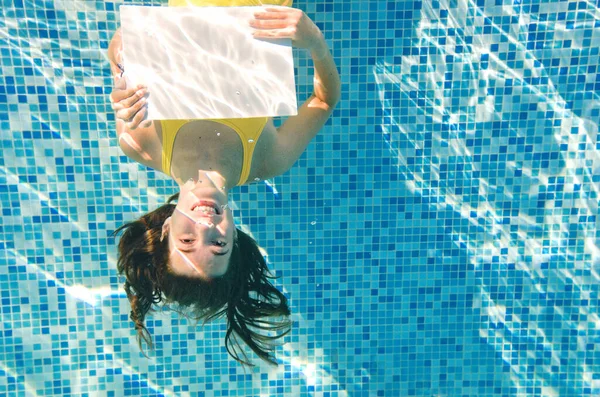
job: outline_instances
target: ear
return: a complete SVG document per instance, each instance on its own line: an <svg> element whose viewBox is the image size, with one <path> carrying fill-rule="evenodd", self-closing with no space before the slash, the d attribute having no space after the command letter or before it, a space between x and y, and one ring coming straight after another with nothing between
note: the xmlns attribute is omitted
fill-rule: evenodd
<svg viewBox="0 0 600 397"><path fill-rule="evenodd" d="M165 236L169 233L171 224L171 217L168 217L164 222L162 227L162 231L160 241L162 242Z"/></svg>

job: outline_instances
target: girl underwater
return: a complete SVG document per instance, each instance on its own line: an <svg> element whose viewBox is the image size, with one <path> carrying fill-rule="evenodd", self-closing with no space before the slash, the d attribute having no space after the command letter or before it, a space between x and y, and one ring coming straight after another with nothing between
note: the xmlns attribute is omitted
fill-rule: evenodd
<svg viewBox="0 0 600 397"><path fill-rule="evenodd" d="M145 121L148 91L144 86L128 87L123 77L121 31L117 31L110 43L108 55L115 84L109 98L116 115L116 127L120 148L132 160L166 174L178 184L180 191L159 208L119 227L113 234L123 233L118 244L118 270L126 279L124 287L131 306L130 316L137 332L137 341L142 351L142 340L152 349L152 339L145 325L145 319L153 304L164 303L175 305L192 317L206 322L225 315L227 321L225 346L232 357L243 364L252 365L240 347L239 338L263 360L276 364L273 352L277 340L290 331L289 308L286 297L271 284L268 268L256 242L249 236L235 227L231 210L227 207L229 190L234 187L281 175L291 168L330 116L340 97L340 79L332 56L320 30L302 10L283 6L291 5L291 1L211 0L169 0L169 6L239 6L260 5L251 23L256 39L290 38L294 47L309 50L314 66L314 92L299 109L297 115L289 117L277 129L269 118L205 120L173 120Z"/></svg>

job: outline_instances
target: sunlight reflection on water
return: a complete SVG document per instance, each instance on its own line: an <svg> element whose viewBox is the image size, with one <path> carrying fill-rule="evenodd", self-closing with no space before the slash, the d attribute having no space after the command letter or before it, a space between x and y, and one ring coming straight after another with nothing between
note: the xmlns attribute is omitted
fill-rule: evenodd
<svg viewBox="0 0 600 397"><path fill-rule="evenodd" d="M123 7L121 11L125 67L129 85L146 84L151 92L149 103L149 119L170 119L248 117L292 115L297 113L291 44L290 39L270 40L258 40L253 37L249 22L256 7L198 7L158 9L154 7ZM172 30L161 26L167 21L178 28Z"/></svg>
<svg viewBox="0 0 600 397"><path fill-rule="evenodd" d="M598 207L600 156L595 147L599 121L600 99L596 92L585 93L585 84L565 86L563 78L549 64L571 64L571 54L583 50L580 29L600 23L600 14L597 9L586 14L588 19L574 24L544 21L544 30L555 32L554 41L546 40L542 49L528 44L526 34L540 17L514 6L480 8L470 1L459 1L455 8L443 1L435 7L425 3L416 41L421 56L404 56L401 65L379 64L373 69L384 111L382 130L409 189L417 195L430 197L430 205L434 211L450 211L465 222L454 222L447 232L458 247L467 252L471 266L469 270L478 276L479 295L472 304L490 319L481 319L480 334L504 359L511 368L511 379L520 396L531 385L541 382L548 395L578 394L583 385L598 387L597 381L591 381L593 369L581 362L576 372L582 377L556 381L554 370L570 353L559 345L562 336L578 329L587 330L588 321L598 321L595 308L577 307L575 317L562 307L557 297L565 291L576 291L572 299L591 299L591 285L597 285L600 279L595 269L599 262ZM533 357L541 363L535 366L535 380L526 376L528 363ZM544 353L521 348L535 339ZM580 346L585 346L587 335L584 331L574 338ZM449 10L448 18L438 19L439 9ZM574 44L568 51L563 50L561 44L566 40ZM507 19L513 23L501 25L487 22ZM590 98L586 103L577 100L581 95ZM557 5L539 5L548 11ZM489 49L500 46L500 53Z"/></svg>

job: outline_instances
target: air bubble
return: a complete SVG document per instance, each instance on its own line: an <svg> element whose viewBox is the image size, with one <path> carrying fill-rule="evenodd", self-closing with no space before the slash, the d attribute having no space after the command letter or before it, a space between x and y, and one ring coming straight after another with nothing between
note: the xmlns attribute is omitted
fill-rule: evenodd
<svg viewBox="0 0 600 397"><path fill-rule="evenodd" d="M311 224L312 226L313 224L313 226L317 224L317 222L316 221L312 221Z"/></svg>
<svg viewBox="0 0 600 397"><path fill-rule="evenodd" d="M236 95L241 95L241 92L240 91L236 91Z"/></svg>
<svg viewBox="0 0 600 397"><path fill-rule="evenodd" d="M248 139L248 143L254 143L254 140L252 139Z"/></svg>
<svg viewBox="0 0 600 397"><path fill-rule="evenodd" d="M257 177L257 178L254 179L254 181L260 181L261 179Z"/></svg>
<svg viewBox="0 0 600 397"><path fill-rule="evenodd" d="M217 136L220 136L220 133L217 133Z"/></svg>

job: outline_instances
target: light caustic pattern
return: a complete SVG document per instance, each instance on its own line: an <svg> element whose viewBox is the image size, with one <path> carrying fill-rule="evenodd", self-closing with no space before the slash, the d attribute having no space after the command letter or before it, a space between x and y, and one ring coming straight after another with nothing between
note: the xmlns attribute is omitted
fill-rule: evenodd
<svg viewBox="0 0 600 397"><path fill-rule="evenodd" d="M106 95L98 95L98 88L109 86L110 76L94 75L92 67L82 67L86 43L98 40L98 29L94 20L81 19L81 15L91 15L95 8L91 1L53 1L53 18L39 16L40 3L33 1L16 2L22 9L13 8L15 3L3 4L0 27L0 45L3 55L0 72L7 86L19 90L8 95L8 115L2 114L1 137L7 144L2 147L1 185L23 203L8 213L3 208L2 232L15 235L14 241L1 241L0 259L3 290L11 293L3 296L3 309L0 315L1 390L12 390L18 395L65 394L56 375L61 372L68 374L68 390L75 395L102 390L101 384L117 370L122 378L138 378L137 371L122 358L137 353L135 346L115 352L112 343L130 334L128 329L120 329L113 311L127 313L125 293L111 282L106 260L98 248L108 246L108 239L97 230L97 225L108 221L103 214L87 213L106 199L93 190L93 186L103 185L105 193L111 191L111 163L120 153L108 144L109 125L106 115L111 113ZM139 185L147 184L145 173L137 174L137 165L127 163L124 167L135 182L129 186L113 186L120 191L112 203L129 208L145 207L145 203L139 199ZM95 327L104 323L113 329L111 337L105 337L102 345L89 341ZM89 126L98 135L90 149L86 130ZM99 49L91 49L105 69L108 64ZM67 23L61 30L56 26L62 12ZM49 358L48 352L61 348L62 353ZM24 91L26 87L43 87L44 91ZM31 369L44 362L47 370ZM160 388L163 395L175 395L167 389ZM61 31L58 37L42 33ZM157 391L157 386L148 380L148 387ZM107 259L114 270L115 257ZM103 156L98 154L98 144L103 147ZM78 34L86 34L80 41L75 40ZM66 54L76 58L72 61L64 58ZM89 210L75 211L74 207ZM105 172L92 171L99 168Z"/></svg>
<svg viewBox="0 0 600 397"><path fill-rule="evenodd" d="M54 0L52 10L41 17L39 2L25 0L22 10L3 5L0 27L0 46L5 54L0 71L8 86L44 86L44 92L19 91L8 95L8 119L0 118L2 139L10 143L3 146L0 180L13 197L23 201L10 214L3 208L2 231L15 236L12 242L2 241L0 276L4 290L0 326L0 390L14 390L17 395L59 395L104 394L107 390L129 382L138 383L148 393L168 396L197 394L207 381L220 385L221 374L207 375L205 359L212 357L223 364L229 361L220 337L188 342L188 334L225 334L224 321L218 321L200 328L173 313L147 321L151 332L169 336L178 349L189 349L193 361L187 367L188 377L158 380L147 373L170 371L174 366L169 353L162 355L163 341L157 337L158 353L149 360L140 357L128 316L130 308L120 281L116 280L114 244L103 232L114 229L124 222L107 216L99 207L112 208L105 212L139 214L155 208L165 201L165 189L151 184L154 174L132 162L120 161L122 154L114 142L115 135L107 116L112 113L106 89L112 85L105 48L98 48L99 35L96 2ZM322 353L318 363L306 357L307 341L301 338L288 344L278 353L284 365L274 369L261 362L256 362L269 379L254 376L252 388L266 390L271 379L284 379L290 372L310 385L338 385ZM260 74L264 91L279 92L267 74ZM23 137L22 131L39 131L40 137ZM277 189L270 181L263 181L276 197ZM91 57L98 62L92 65L83 63L82 59ZM169 315L177 319L174 326L169 320ZM189 385L190 376L198 383ZM33 71L24 76L23 68ZM174 59L173 66L182 64ZM229 203L236 210L236 202Z"/></svg>
<svg viewBox="0 0 600 397"><path fill-rule="evenodd" d="M122 10L123 23L128 27L123 32L125 74L131 85L146 84L150 89L149 110L152 119L254 117L296 114L293 68L289 39L270 42L253 38L249 24L256 7L245 7L234 9L220 7L181 9L177 7L162 9L151 7L129 7ZM172 21L176 29L157 29L162 20ZM190 74L190 70L202 72Z"/></svg>
<svg viewBox="0 0 600 397"><path fill-rule="evenodd" d="M600 42L600 11L590 3L586 10L571 11L567 3L541 3L534 14L527 5L486 2L485 8L472 1L460 0L456 2L424 3L413 52L420 55L403 56L401 65L379 64L373 69L384 111L382 130L410 191L426 199L433 211L444 213L446 235L471 259L468 268L480 293L473 301L473 309L481 313L480 338L494 348L510 369L510 378L517 395L528 395L535 386L546 396L581 395L584 390L600 390L600 380L594 376L600 369L585 360L587 347L600 342L598 308L589 302L598 297L600 246L598 211L600 160L598 145L600 102L596 67L600 62L596 43Z"/></svg>

